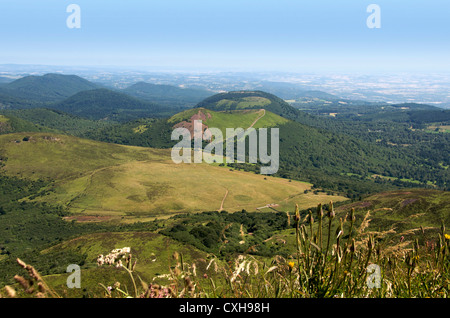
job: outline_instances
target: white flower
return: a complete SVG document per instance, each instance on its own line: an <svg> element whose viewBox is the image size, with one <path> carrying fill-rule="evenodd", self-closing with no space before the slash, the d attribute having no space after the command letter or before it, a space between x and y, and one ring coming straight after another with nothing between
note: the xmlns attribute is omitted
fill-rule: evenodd
<svg viewBox="0 0 450 318"><path fill-rule="evenodd" d="M98 256L97 261L98 265L101 266L104 264L110 265L114 265L117 259L122 256L122 258L126 258L127 254L131 252L131 248L129 247L125 247L121 249L115 249L111 251L111 253L105 256L101 255ZM122 267L122 263L119 259L119 261L116 267Z"/></svg>

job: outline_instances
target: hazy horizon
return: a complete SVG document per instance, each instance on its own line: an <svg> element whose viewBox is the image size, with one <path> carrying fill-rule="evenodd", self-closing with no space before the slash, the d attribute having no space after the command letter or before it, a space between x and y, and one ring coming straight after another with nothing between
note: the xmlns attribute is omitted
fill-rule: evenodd
<svg viewBox="0 0 450 318"><path fill-rule="evenodd" d="M450 3L443 0L421 1L364 1L358 2L346 0L340 1L238 0L216 1L194 0L136 1L74 1L81 7L81 29L69 29L66 24L68 3L51 0L34 1L28 0L0 1L0 35L2 39L2 49L0 53L0 64L44 65L84 67L149 68L154 69L261 72L350 72L370 73L385 72L450 72L450 25L447 21ZM377 3L381 9L381 29L369 29L365 22L370 14L366 10L370 3Z"/></svg>

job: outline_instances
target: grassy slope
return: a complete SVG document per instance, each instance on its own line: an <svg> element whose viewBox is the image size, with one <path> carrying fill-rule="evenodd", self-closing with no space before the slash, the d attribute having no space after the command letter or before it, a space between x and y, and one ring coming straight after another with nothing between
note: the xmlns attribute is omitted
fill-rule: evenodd
<svg viewBox="0 0 450 318"><path fill-rule="evenodd" d="M329 197L315 195L311 193L303 194L304 190L310 189L311 185L306 183L271 177L266 178L262 175L230 170L226 168L204 164L187 164L175 165L170 158L170 150L162 150L109 144L60 135L37 133L28 135L30 140L17 143L16 140L22 140L24 134L13 134L0 136L0 152L8 158L2 170L9 175L37 179L41 178L54 180L51 193L36 200L66 205L70 207L71 211L83 215L129 218L163 216L172 213L192 211L214 211L219 209L226 192L229 191L222 207L230 212L243 209L252 210L268 204L289 202L300 195L306 204L301 207L306 208L319 202L329 202ZM343 200L343 197L332 197L336 201Z"/></svg>
<svg viewBox="0 0 450 318"><path fill-rule="evenodd" d="M55 252L63 251L67 252L71 251L86 255L86 264L82 269L82 285L87 288L90 296L101 294L105 290L97 284L101 283L107 286L111 286L119 280L129 291L133 290L131 280L125 270L107 266L97 267L96 262L97 257L101 254L105 255L117 248L130 247L133 257L133 261L137 260L135 271L144 281L149 282L156 276L168 273L171 266L175 265L172 255L176 252L183 255L184 261L190 263L196 262L199 272L204 272L206 265L207 254L188 245L183 244L161 235L149 232L127 232L123 233L100 233L87 235L64 242L41 252L45 255L51 255ZM46 276L46 281L53 286L60 286L55 289L62 295L70 297L81 297L85 291L78 289L69 290L65 287L68 274Z"/></svg>
<svg viewBox="0 0 450 318"><path fill-rule="evenodd" d="M342 205L336 208L336 216L332 230L333 234L341 218L344 222L344 229L348 234L349 220L345 221L352 208L354 208L356 218L354 231L373 235L379 241L389 249L385 251L395 251L412 247L412 243L417 239L421 245L425 245L427 241L436 243L436 239L442 223L448 228L450 224L450 192L445 191L422 189L410 189L406 190L383 192L365 198L361 201ZM317 216L316 209L312 209L315 220L315 226L317 226ZM324 233L327 233L328 220L325 216ZM286 238L291 231L285 231L282 237Z"/></svg>
<svg viewBox="0 0 450 318"><path fill-rule="evenodd" d="M263 108L285 118L294 119L299 115L299 112L277 96L261 91L236 91L225 93L217 94L208 98L197 104L196 108L206 108L211 110L220 111L246 109L259 109Z"/></svg>
<svg viewBox="0 0 450 318"><path fill-rule="evenodd" d="M366 198L362 201L336 207L336 215L331 230L334 235L341 217L344 221L351 208L355 209L356 220L354 229L354 233L359 232L362 238L370 234L383 246L383 253L394 253L403 252L412 248L412 242L417 239L422 247L427 241L436 243L437 234L440 229L441 220L450 227L450 217L448 213L450 198L450 193L442 191L414 189L405 191L394 191L377 194ZM129 280L124 271L111 268L98 268L94 265L96 257L100 254L105 254L114 248L131 247L133 255L138 258L137 273L145 280L149 281L160 273L169 273L169 267L174 264L171 255L175 252L181 253L187 263L195 262L199 273L204 273L208 258L206 254L188 245L184 245L158 234L144 232L138 233L133 232L127 233L90 234L57 245L43 252L43 254L61 251L74 251L86 255L86 263L92 265L85 265L82 271L84 286L88 286L90 291L102 292L94 287L100 282L107 286L112 285L117 281L129 284ZM262 243L269 246L282 245L295 254L295 229L291 228L277 233ZM50 276L46 279L54 286L64 286L67 274ZM328 219L325 215L323 227L324 235L324 248L328 231ZM314 226L314 232L317 227L316 212L313 208L313 214L316 219ZM348 230L348 221L344 223L345 234ZM344 242L348 237L344 236ZM356 244L361 244L364 240Z"/></svg>
<svg viewBox="0 0 450 318"><path fill-rule="evenodd" d="M210 114L211 118L204 119L202 123L210 127L218 128L225 133L226 128L243 128L245 129L249 127L259 118L260 118L254 126L254 128L267 128L277 126L285 123L289 121L271 112L267 111L264 113L260 110L245 110L219 111L214 111L201 108L195 108L176 114L169 119L169 122L174 124L183 121L190 121L190 118L200 112L206 115Z"/></svg>
<svg viewBox="0 0 450 318"><path fill-rule="evenodd" d="M368 235L372 235L382 248L384 253L400 253L412 248L413 242L417 239L420 245L432 244L436 245L442 222L443 222L448 230L450 226L450 192L446 191L419 189L392 191L380 193L365 198L361 201L341 205L335 208L336 216L332 223L331 232L334 236L342 218L345 232L344 241L347 241L347 236L349 232L349 216L352 208L355 208L355 224L353 230L354 236L358 233L367 239ZM286 246L290 248L291 252L295 253L295 229L290 229L277 232L264 243L270 246L286 242ZM324 206L323 237L323 248L327 243L328 227L329 221L326 208ZM317 231L318 222L317 209L311 209L314 219L313 232ZM301 220L308 220L308 216L302 213ZM309 234L309 225L307 221L306 225ZM335 244L335 237L330 243Z"/></svg>
<svg viewBox="0 0 450 318"><path fill-rule="evenodd" d="M225 110L234 109L246 109L250 107L252 108L257 107L263 107L268 105L272 102L268 99L263 97L245 97L240 101L236 101L225 99L222 100L217 103L217 106Z"/></svg>
<svg viewBox="0 0 450 318"><path fill-rule="evenodd" d="M370 210L370 217L369 229L386 231L394 228L399 238L404 231L412 229L418 230L420 226L426 227L439 227L442 221L448 226L450 225L450 215L448 212L450 208L450 192L446 191L415 189L410 190L385 192L376 194L366 198L362 201L337 208L337 215L340 213L353 207L361 220Z"/></svg>

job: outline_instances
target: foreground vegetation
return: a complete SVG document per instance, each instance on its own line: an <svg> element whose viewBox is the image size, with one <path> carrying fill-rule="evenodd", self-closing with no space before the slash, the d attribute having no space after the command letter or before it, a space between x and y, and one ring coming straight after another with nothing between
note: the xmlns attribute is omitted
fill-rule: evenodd
<svg viewBox="0 0 450 318"><path fill-rule="evenodd" d="M244 298L315 298L332 297L347 298L351 297L412 298L445 298L449 297L450 273L449 258L450 238L443 223L433 238L426 236L423 228L412 242L399 241L396 248L384 248L380 243L385 233L367 231L370 220L365 217L357 227L355 209L351 210L338 220L332 203L325 207L320 204L314 214L311 210L303 216L297 207L294 213L284 215L284 221L291 223L295 230L294 253L286 257L278 256L262 258L244 252L225 262L211 254L207 258L185 259L182 253L174 252L169 266L165 272L143 280L136 269L140 256L134 254L134 248L115 249L108 255L97 255L98 270L105 268L115 274L115 282L111 284L101 281L102 276L97 276L96 285L101 287L90 297L184 298L212 298L221 297ZM5 287L1 292L4 297L28 296L43 297L63 297L68 291L53 285L54 279L41 276L34 267L18 259L18 264L26 275L15 275L16 285Z"/></svg>

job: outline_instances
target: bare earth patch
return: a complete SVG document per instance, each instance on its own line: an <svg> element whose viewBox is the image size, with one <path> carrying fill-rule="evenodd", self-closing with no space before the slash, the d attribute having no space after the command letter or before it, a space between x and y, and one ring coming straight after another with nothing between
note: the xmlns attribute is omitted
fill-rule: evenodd
<svg viewBox="0 0 450 318"><path fill-rule="evenodd" d="M75 220L76 222L83 223L88 223L103 222L111 220L111 217L109 216L93 216L88 215L84 216L75 216L65 217L64 220L69 221Z"/></svg>
<svg viewBox="0 0 450 318"><path fill-rule="evenodd" d="M174 128L185 128L189 130L191 135L191 139L195 138L194 137L194 121L197 120L201 120L203 121L212 117L210 113L205 114L200 110L199 109L198 113L193 115L189 120L190 121L183 121L175 125ZM202 123L202 134L209 127Z"/></svg>

